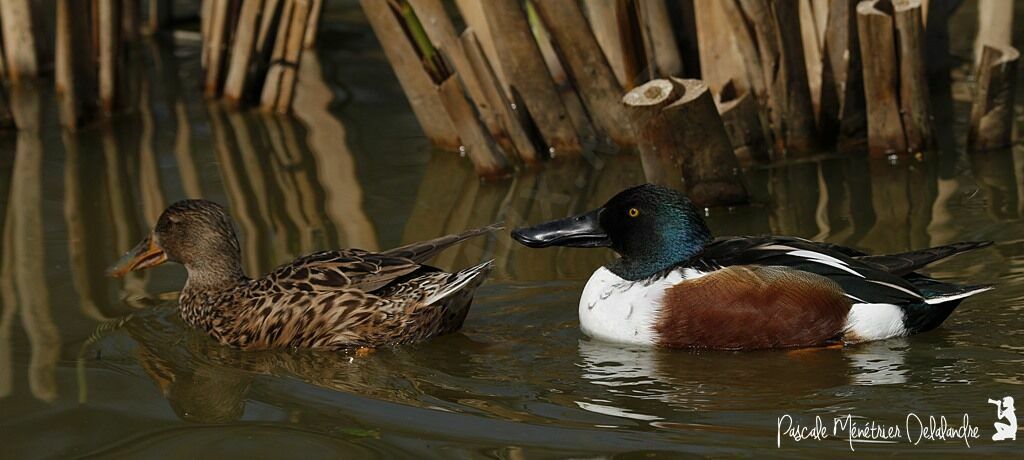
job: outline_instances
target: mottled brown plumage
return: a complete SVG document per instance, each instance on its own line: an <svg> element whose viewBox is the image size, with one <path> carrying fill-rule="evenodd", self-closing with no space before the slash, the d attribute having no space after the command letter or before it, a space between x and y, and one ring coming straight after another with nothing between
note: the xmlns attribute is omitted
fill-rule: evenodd
<svg viewBox="0 0 1024 460"><path fill-rule="evenodd" d="M179 297L180 313L185 322L207 333L222 344L249 350L279 348L338 349L352 347L367 347L414 342L460 329L476 290L491 267L491 261L454 273L448 273L422 263L445 248L469 238L489 233L501 227L494 225L378 253L355 249L319 252L296 259L259 278L250 279L243 273L239 246L229 217L221 206L205 200L184 200L171 205L161 216L152 234L128 254L113 270L114 276L158 265L166 261L179 262L188 270L188 280Z"/></svg>

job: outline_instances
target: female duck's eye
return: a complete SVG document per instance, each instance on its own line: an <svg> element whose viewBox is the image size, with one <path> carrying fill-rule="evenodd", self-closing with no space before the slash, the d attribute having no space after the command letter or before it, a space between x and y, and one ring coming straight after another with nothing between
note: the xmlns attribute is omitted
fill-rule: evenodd
<svg viewBox="0 0 1024 460"><path fill-rule="evenodd" d="M636 218L635 217L639 216L640 212L637 208L630 208L628 212L628 216Z"/></svg>

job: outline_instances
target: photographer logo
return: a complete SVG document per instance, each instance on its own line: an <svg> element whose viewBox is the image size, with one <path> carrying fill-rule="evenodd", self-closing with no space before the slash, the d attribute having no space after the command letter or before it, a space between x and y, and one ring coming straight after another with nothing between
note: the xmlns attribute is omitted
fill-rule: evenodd
<svg viewBox="0 0 1024 460"><path fill-rule="evenodd" d="M1015 414L1014 399L1010 396L1005 396L1000 400L988 399L988 403L996 405L996 414L997 420L994 424L996 432L991 439L994 441L1016 440L1016 433L1018 429L1017 419Z"/></svg>

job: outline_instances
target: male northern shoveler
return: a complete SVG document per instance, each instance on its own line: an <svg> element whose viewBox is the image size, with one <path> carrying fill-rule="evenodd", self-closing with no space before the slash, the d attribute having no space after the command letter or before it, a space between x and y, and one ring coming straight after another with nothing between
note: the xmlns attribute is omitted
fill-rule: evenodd
<svg viewBox="0 0 1024 460"><path fill-rule="evenodd" d="M854 343L908 335L933 329L943 322L963 299L992 287L946 284L915 272L928 264L951 255L992 244L988 242L969 242L892 255L873 256L842 246L783 236L727 237L714 239L699 212L681 192L650 184L626 189L592 212L513 231L513 237L526 246L610 247L621 257L596 271L585 286L578 306L582 331L592 337L613 342L683 348L748 349L817 346L835 343Z"/></svg>
<svg viewBox="0 0 1024 460"><path fill-rule="evenodd" d="M204 331L223 344L245 349L294 348L333 349L376 346L413 342L460 329L467 314L475 291L491 268L491 261L451 274L422 263L448 247L472 237L486 234L501 228L498 224L376 253L357 249L319 252L296 259L259 278L250 279L242 271L239 245L229 216L219 204L204 200L183 200L171 205L163 212L151 234L127 254L110 271L115 276L159 265L167 261L180 263L187 269L188 279L179 297L180 315L187 324Z"/></svg>

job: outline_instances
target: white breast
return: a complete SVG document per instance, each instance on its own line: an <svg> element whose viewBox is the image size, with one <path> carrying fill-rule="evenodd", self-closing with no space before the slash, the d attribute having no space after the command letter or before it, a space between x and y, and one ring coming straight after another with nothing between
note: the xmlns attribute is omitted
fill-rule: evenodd
<svg viewBox="0 0 1024 460"><path fill-rule="evenodd" d="M686 279L694 279L705 274L692 269L677 270L670 273L665 277L658 280L634 282L619 277L606 268L601 266L591 277L582 293L579 306L580 329L587 335L600 340L619 343L645 345L653 345L659 342L653 326L658 317L665 290Z"/></svg>

